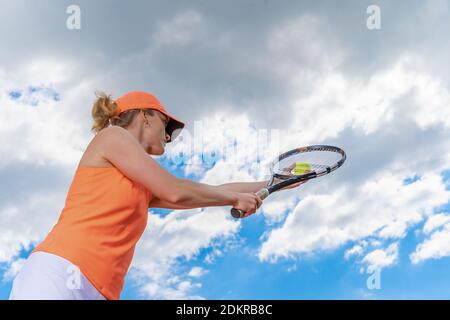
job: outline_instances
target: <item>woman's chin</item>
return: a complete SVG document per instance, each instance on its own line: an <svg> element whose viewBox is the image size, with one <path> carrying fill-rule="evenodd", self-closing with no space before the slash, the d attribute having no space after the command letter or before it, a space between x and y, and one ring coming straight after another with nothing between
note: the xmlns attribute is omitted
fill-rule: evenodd
<svg viewBox="0 0 450 320"><path fill-rule="evenodd" d="M163 147L161 147L157 149L155 148L150 149L152 150L147 151L147 153L151 155L158 156L163 155L165 151L165 148Z"/></svg>
<svg viewBox="0 0 450 320"><path fill-rule="evenodd" d="M161 147L160 151L159 149L156 155L163 155L165 151L165 148L163 147Z"/></svg>

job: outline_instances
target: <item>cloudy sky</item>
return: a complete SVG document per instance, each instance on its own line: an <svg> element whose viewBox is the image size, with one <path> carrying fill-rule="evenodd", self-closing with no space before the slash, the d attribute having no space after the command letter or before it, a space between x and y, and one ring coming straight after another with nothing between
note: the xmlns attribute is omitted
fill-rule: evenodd
<svg viewBox="0 0 450 320"><path fill-rule="evenodd" d="M280 150L311 144L328 144L342 147L349 157L343 167L328 177L312 181L296 190L283 191L268 198L257 214L241 221L231 219L228 207L177 211L150 209L147 229L138 245L121 299L317 299L448 298L450 294L450 89L449 2L445 0L377 1L286 1L258 0L100 1L0 0L0 105L2 117L0 131L0 299L7 299L13 278L32 249L44 238L59 216L76 167L92 136L90 113L95 90L103 90L117 97L130 90L147 90L157 95L171 113L188 123L185 132L157 161L175 175L211 184L266 179L266 164Z"/></svg>

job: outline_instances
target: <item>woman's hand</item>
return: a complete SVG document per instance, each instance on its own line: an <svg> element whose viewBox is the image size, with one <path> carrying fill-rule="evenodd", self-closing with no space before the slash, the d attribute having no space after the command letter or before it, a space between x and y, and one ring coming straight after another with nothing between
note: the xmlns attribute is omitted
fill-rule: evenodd
<svg viewBox="0 0 450 320"><path fill-rule="evenodd" d="M295 188L307 182L307 180L305 181L301 181L297 183L287 186L279 190L282 191L280 190L285 190ZM273 182L274 186L276 184L282 181L283 181L283 180L276 178L275 177Z"/></svg>
<svg viewBox="0 0 450 320"><path fill-rule="evenodd" d="M244 211L245 213L243 217L246 217L256 212L257 209L261 206L262 202L262 201L256 194L252 193L237 193L236 195L237 199L235 203L233 204L233 208L235 208Z"/></svg>

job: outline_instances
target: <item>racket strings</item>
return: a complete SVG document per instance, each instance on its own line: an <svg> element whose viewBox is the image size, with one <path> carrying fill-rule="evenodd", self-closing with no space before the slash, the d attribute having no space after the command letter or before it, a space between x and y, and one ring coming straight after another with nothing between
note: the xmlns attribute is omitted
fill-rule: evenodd
<svg viewBox="0 0 450 320"><path fill-rule="evenodd" d="M342 155L338 153L327 150L314 150L312 151L302 152L296 153L284 158L273 164L272 171L273 169L273 173L281 175L292 175L292 176L304 174L311 171L315 171L317 172L326 171L330 167L335 165L338 161L342 159Z"/></svg>
<svg viewBox="0 0 450 320"><path fill-rule="evenodd" d="M327 165L315 164L309 164L311 168L316 169L325 169L330 166Z"/></svg>

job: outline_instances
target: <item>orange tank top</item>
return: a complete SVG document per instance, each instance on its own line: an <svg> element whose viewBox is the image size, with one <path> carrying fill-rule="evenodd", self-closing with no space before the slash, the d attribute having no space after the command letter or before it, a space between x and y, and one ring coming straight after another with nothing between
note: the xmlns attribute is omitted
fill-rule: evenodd
<svg viewBox="0 0 450 320"><path fill-rule="evenodd" d="M129 179L115 167L98 168L94 167L78 167L68 193L65 204L58 221L42 243L31 252L40 251L52 253L68 260L79 267L80 271L86 276L98 291L108 299L119 299L123 287L124 279L130 265L134 252L135 246L145 229L148 217L148 205L152 197L151 192L141 185Z"/></svg>

